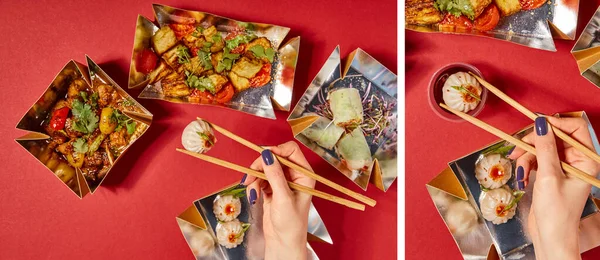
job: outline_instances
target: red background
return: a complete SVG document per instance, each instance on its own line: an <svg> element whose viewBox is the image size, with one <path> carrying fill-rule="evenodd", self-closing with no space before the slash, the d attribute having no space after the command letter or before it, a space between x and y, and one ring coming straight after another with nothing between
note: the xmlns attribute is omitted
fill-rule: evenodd
<svg viewBox="0 0 600 260"><path fill-rule="evenodd" d="M286 120L288 112L277 112L277 120L264 119L217 107L174 104L160 101L139 100L154 116L153 124L146 134L127 152L95 194L79 199L55 177L13 140L25 133L14 128L18 121L50 83L58 71L72 58L85 64L84 54L88 54L122 86L126 87L137 14L152 18L152 1L64 1L39 1L35 4L25 4L20 1L0 1L1 23L0 73L2 116L0 123L0 156L2 163L0 186L0 258L5 259L194 259L174 219L195 200L239 180L242 175L175 152L175 148L180 147L180 134L185 125L198 116L208 119L258 144L273 145L294 139ZM290 36L301 36L301 48L295 83L294 105L336 45L340 44L343 56L359 46L395 72L397 55L396 3L392 1L290 1L263 1L163 1L166 5L205 11L240 20L277 24L291 28ZM377 200L377 206L361 212L317 199L314 202L330 233L335 245L311 243L321 259L387 259L395 257L397 240L397 187L395 183L386 194L371 185L365 194ZM224 137L211 155L249 166L258 154ZM334 181L359 192L358 187L309 150L303 149L314 170ZM317 184L318 189L333 193L331 189ZM134 97L140 90L128 90Z"/></svg>
<svg viewBox="0 0 600 260"><path fill-rule="evenodd" d="M496 140L496 137L468 123L454 123L439 119L429 106L427 95L427 89L430 78L436 70L449 63L456 62L465 62L473 65L480 69L487 81L500 88L507 94L533 111L549 114L559 112L586 110L597 132L600 127L600 108L599 104L600 90L580 75L575 61L569 52L576 41L555 40L557 52L550 52L523 47L508 42L478 37L421 33L406 31L406 215L406 254L411 259L461 259L461 254L429 197L425 185L429 181L447 166L447 162L461 157ZM509 133L516 131L532 123L529 119L493 95L489 95L486 105L479 118ZM580 7L577 36L579 35L597 8L600 1L582 1ZM600 259L600 247L582 254L584 259Z"/></svg>

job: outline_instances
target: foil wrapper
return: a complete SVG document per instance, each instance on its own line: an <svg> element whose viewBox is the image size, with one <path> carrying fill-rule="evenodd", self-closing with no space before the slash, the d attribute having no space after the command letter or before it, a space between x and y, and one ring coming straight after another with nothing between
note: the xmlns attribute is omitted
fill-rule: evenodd
<svg viewBox="0 0 600 260"><path fill-rule="evenodd" d="M527 232L527 221L532 199L533 188L535 184L535 174L530 175L530 184L526 187L524 195L517 205L516 213L514 217L503 224L496 225L484 219L480 209L480 197L483 193L479 183L475 176L475 164L485 151L489 151L490 147L504 143L508 146L505 141L499 141L449 163L448 167L427 184L426 187L437 209L453 237L460 251L465 259L536 259L531 238ZM600 213L599 208L600 202L597 198L598 194L598 189L593 189L587 201L581 217L580 230L580 245L581 253L600 245ZM600 151L600 146L597 138L585 112L564 113L560 116L575 117L582 117L587 121L596 151ZM517 185L514 168L514 162L512 162L513 175L507 184L510 189L516 189ZM517 138L521 138L533 130L533 124L513 135Z"/></svg>
<svg viewBox="0 0 600 260"><path fill-rule="evenodd" d="M113 167L127 150L147 131L152 121L153 115L130 96L117 84L90 58L86 55L87 67L73 60L69 61L57 75L49 86L20 120L15 128L27 131L28 133L14 140L23 147L72 191L81 198L90 193L94 193L111 171ZM129 142L123 149L119 156L111 159L111 165L106 174L93 182L85 178L80 169L72 167L63 160L65 165L58 166L54 163L50 163L50 157L59 155L47 147L46 140L51 139L42 126L55 104L60 100L64 100L70 83L78 79L83 79L89 88L98 82L112 86L120 96L129 101L129 110L120 111L125 115L134 120L137 124Z"/></svg>
<svg viewBox="0 0 600 260"><path fill-rule="evenodd" d="M138 16L137 21L129 75L128 88L144 87L138 98L164 100L177 103L194 104L202 104L197 101L184 97L180 98L168 97L163 94L160 82L149 84L149 80L147 75L136 70L136 57L142 50L151 48L151 38L161 27L184 20L194 19L195 24L199 24L207 26L214 25L219 32L229 32L234 30L234 24L246 24L256 36L269 38L276 52L275 58L272 64L271 81L262 87L248 89L234 94L233 98L225 104L219 105L235 110L266 118L275 119L274 109L289 111L291 104L294 78L299 49L300 37L294 37L283 43L290 29L286 27L259 23L245 22L238 21L208 13L179 9L154 3L153 8L157 24L142 16Z"/></svg>
<svg viewBox="0 0 600 260"><path fill-rule="evenodd" d="M262 205L263 202L262 197L256 201L255 205L250 205L244 191L240 198L241 204L241 212L237 218L241 223L249 223L250 226L244 235L242 243L234 248L227 248L219 244L216 235L216 227L219 223L213 211L213 206L220 193L235 188L244 188L244 186L235 184L197 200L176 218L177 223L195 258L199 260L208 260L246 259L253 260L264 259L265 255L265 244L262 225L263 216ZM309 241L321 242L332 244L332 240L319 214L312 203L309 212L308 227L307 232ZM317 260L319 258L307 241L308 259Z"/></svg>
<svg viewBox="0 0 600 260"><path fill-rule="evenodd" d="M360 49L353 51L347 59L346 65L342 67L339 45L332 53L311 83L287 119L295 138L320 156L363 189L366 190L369 182L374 183L380 190L387 191L397 177L397 152L396 148L397 128L397 76L368 54ZM326 131L330 124L322 122L334 119L331 114L327 112L329 106L327 98L330 90L349 87L357 89L363 102L364 112L369 104L385 104L390 113L386 116L387 125L380 131L364 132L371 127L367 125L361 125L370 151L372 163L363 171L359 172L351 170L345 164L336 147L330 148L337 142L334 138L330 145L321 145L310 138L308 131ZM365 112L363 123L368 121L371 117Z"/></svg>
<svg viewBox="0 0 600 260"><path fill-rule="evenodd" d="M594 14L584 29L582 33L571 51L572 55L576 60L581 75L596 86L600 88L600 6Z"/></svg>
<svg viewBox="0 0 600 260"><path fill-rule="evenodd" d="M430 25L422 25L406 24L406 29L421 32L433 32L472 35L504 40L528 47L550 51L556 51L555 45L553 39L561 39L572 40L575 38L579 5L579 0L549 0L539 8L532 10L522 10L506 17L501 17L499 23L493 30L484 32L455 28L440 27L436 24Z"/></svg>

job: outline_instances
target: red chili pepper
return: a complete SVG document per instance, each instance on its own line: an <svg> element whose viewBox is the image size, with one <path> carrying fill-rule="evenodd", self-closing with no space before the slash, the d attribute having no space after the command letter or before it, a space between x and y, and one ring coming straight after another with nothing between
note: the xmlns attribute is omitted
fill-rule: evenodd
<svg viewBox="0 0 600 260"><path fill-rule="evenodd" d="M50 122L50 127L55 130L61 130L64 128L68 114L69 114L69 109L68 107L65 107L58 109L53 112Z"/></svg>

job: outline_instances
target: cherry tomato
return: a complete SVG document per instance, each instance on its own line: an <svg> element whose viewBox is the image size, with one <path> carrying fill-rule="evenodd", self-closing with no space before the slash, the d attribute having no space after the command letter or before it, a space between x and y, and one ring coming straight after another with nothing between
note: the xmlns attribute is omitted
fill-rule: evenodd
<svg viewBox="0 0 600 260"><path fill-rule="evenodd" d="M466 17L462 15L458 17L455 16L449 13L447 13L442 21L439 23L443 30L444 29L451 29L455 28L458 29L471 29L473 26L472 22Z"/></svg>
<svg viewBox="0 0 600 260"><path fill-rule="evenodd" d="M253 87L260 87L266 84L271 80L271 75L270 77L271 71L271 63L266 63L256 75L251 79L250 80L250 86Z"/></svg>
<svg viewBox="0 0 600 260"><path fill-rule="evenodd" d="M171 23L173 24L169 24L169 26L174 32L177 39L180 40L185 36L195 31L196 30L196 26L193 24L187 24L175 23Z"/></svg>
<svg viewBox="0 0 600 260"><path fill-rule="evenodd" d="M194 89L190 95L190 99L191 98L199 103L205 104L209 104L213 103L214 99L214 96L207 91L201 91L197 89Z"/></svg>
<svg viewBox="0 0 600 260"><path fill-rule="evenodd" d="M496 5L492 3L486 8L478 18L477 17L473 23L474 27L474 28L480 31L488 31L494 29L497 25L499 21L500 17L500 15L498 9Z"/></svg>
<svg viewBox="0 0 600 260"><path fill-rule="evenodd" d="M243 44L243 43L239 45L235 48L230 51L230 53L235 54L239 54L243 52L244 52L246 44Z"/></svg>
<svg viewBox="0 0 600 260"><path fill-rule="evenodd" d="M242 33L243 32L238 31L234 31L236 30L229 32L227 36L223 39L228 40L230 40L234 38L238 35Z"/></svg>
<svg viewBox="0 0 600 260"><path fill-rule="evenodd" d="M68 107L65 107L58 109L53 112L51 119L49 123L50 127L54 130L60 130L64 129L67 117L70 111Z"/></svg>
<svg viewBox="0 0 600 260"><path fill-rule="evenodd" d="M521 7L522 10L532 10L540 7L548 0L519 0Z"/></svg>
<svg viewBox="0 0 600 260"><path fill-rule="evenodd" d="M137 71L142 73L147 74L153 71L156 67L158 62L158 58L157 56L152 50L148 49L143 49L142 51L137 54L136 61L136 69Z"/></svg>
<svg viewBox="0 0 600 260"><path fill-rule="evenodd" d="M223 104L229 102L232 98L234 94L234 89L231 83L232 82L228 82L220 91L216 93L215 97L215 101L221 104Z"/></svg>

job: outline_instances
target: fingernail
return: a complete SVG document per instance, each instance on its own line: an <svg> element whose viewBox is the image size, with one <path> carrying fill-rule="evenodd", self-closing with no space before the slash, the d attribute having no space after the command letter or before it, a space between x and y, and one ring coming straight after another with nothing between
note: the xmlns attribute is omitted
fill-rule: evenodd
<svg viewBox="0 0 600 260"><path fill-rule="evenodd" d="M543 136L547 134L548 130L546 118L542 116L543 117L538 117L535 119L535 123L536 133L538 136Z"/></svg>
<svg viewBox="0 0 600 260"><path fill-rule="evenodd" d="M240 184L243 184L245 181L247 177L247 174L245 174L242 179L241 178Z"/></svg>
<svg viewBox="0 0 600 260"><path fill-rule="evenodd" d="M507 156L511 156L509 155L515 150L516 146L514 146L507 152Z"/></svg>
<svg viewBox="0 0 600 260"><path fill-rule="evenodd" d="M256 201L257 197L257 193L255 189L251 189L250 192L249 200L252 205L254 205Z"/></svg>
<svg viewBox="0 0 600 260"><path fill-rule="evenodd" d="M524 168L522 166L518 166L517 171L517 181L519 191L524 189L524 184L523 180L524 176Z"/></svg>
<svg viewBox="0 0 600 260"><path fill-rule="evenodd" d="M273 156L271 151L267 149L266 149L261 152L263 160L266 165L272 165L274 162Z"/></svg>

